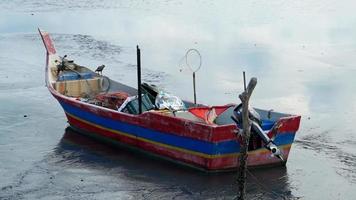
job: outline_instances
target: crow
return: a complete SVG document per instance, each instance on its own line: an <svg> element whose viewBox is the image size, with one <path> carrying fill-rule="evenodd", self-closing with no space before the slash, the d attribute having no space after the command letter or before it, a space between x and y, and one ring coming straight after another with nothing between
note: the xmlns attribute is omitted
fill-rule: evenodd
<svg viewBox="0 0 356 200"><path fill-rule="evenodd" d="M100 67L99 65L95 71L96 72L101 75L102 75L102 72L105 67L105 65L101 65Z"/></svg>

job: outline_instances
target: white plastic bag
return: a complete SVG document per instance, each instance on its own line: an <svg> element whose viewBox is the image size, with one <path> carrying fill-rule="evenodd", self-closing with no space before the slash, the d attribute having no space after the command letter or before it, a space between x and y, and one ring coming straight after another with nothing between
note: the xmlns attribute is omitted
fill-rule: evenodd
<svg viewBox="0 0 356 200"><path fill-rule="evenodd" d="M155 104L158 109L167 109L175 111L181 110L185 110L186 109L185 105L181 99L176 96L175 96L163 91L160 91L155 100Z"/></svg>

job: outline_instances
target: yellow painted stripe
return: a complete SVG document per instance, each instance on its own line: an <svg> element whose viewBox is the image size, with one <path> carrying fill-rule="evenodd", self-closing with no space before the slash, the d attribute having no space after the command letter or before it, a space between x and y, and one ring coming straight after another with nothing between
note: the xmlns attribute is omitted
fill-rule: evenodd
<svg viewBox="0 0 356 200"><path fill-rule="evenodd" d="M66 114L73 118L77 120L95 127L100 129L124 136L135 139L152 144L169 149L198 156L210 159L228 157L237 157L240 153L219 154L212 155L185 149L158 142L135 136L119 131L101 126L82 119L75 116L67 112L66 113ZM268 152L268 150L266 149L261 149L263 148L256 150L248 152L249 155L251 155ZM282 149L289 148L292 144L286 144L288 145L283 145L279 147Z"/></svg>
<svg viewBox="0 0 356 200"><path fill-rule="evenodd" d="M112 129L101 126L90 122L77 117L67 112L64 112L68 115L77 120L90 125L95 127L98 128L108 131L112 132L116 134L123 135L127 137L134 138L132 139L137 139L137 137L130 134L129 134L122 132Z"/></svg>

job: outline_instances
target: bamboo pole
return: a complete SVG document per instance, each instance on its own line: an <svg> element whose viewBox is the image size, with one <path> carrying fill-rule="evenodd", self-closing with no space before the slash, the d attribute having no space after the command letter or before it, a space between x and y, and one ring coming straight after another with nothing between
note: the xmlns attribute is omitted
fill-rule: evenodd
<svg viewBox="0 0 356 200"><path fill-rule="evenodd" d="M239 186L239 195L238 199L241 200L245 200L246 194L246 176L248 152L248 146L250 137L251 123L249 117L249 100L254 89L257 83L257 78L253 77L250 81L246 89L243 93L239 95L239 97L242 103L242 119L243 131L241 135L240 153L239 172L238 178Z"/></svg>

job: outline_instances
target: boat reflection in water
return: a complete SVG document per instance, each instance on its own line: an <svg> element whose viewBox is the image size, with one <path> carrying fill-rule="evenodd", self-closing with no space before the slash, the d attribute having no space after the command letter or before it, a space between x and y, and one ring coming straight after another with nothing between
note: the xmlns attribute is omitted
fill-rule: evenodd
<svg viewBox="0 0 356 200"><path fill-rule="evenodd" d="M113 189L121 190L126 188L128 193L135 198L139 198L143 196L136 196L151 190L150 198L155 198L162 197L162 193L167 197L172 198L179 190L183 198L192 198L196 197L203 198L227 198L236 196L237 192L237 172L213 173L208 173L179 165L160 159L149 157L138 152L133 152L121 147L98 142L94 139L85 136L70 127L67 127L63 136L55 151L56 157L61 159L57 164L64 164L66 168L74 168L89 172L95 179L95 187L99 187L103 190L107 190L111 187L109 183L117 183ZM287 169L285 166L271 168L253 169L249 170L248 177L247 193L250 199L294 199L289 185ZM129 190L134 183L136 192Z"/></svg>

